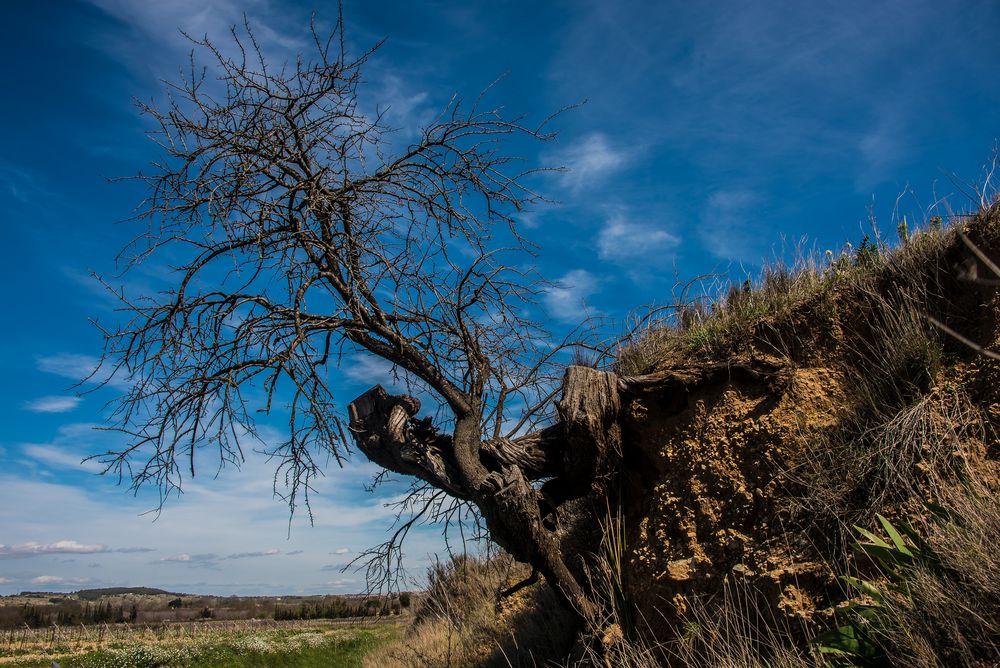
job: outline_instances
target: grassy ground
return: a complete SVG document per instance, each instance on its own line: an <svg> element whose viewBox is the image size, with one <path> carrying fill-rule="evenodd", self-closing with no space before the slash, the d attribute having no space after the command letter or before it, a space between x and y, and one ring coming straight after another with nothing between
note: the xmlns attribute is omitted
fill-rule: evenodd
<svg viewBox="0 0 1000 668"><path fill-rule="evenodd" d="M10 642L0 643L0 666L22 668L47 668L56 660L64 668L148 668L182 666L186 668L231 667L342 667L361 666L363 657L400 634L401 625L396 622L374 623L348 623L318 620L309 622L207 623L169 629L121 626L110 628L108 634L95 639L93 630L79 629L76 635L71 631L29 637L11 637Z"/></svg>

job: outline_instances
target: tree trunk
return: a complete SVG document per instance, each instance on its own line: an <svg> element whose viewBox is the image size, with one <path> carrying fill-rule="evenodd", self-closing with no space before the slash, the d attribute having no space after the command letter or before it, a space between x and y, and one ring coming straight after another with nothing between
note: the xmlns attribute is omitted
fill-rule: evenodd
<svg viewBox="0 0 1000 668"><path fill-rule="evenodd" d="M564 378L562 398L557 402L558 422L537 432L513 439L491 439L470 447L469 437L481 433L479 424L470 425L467 419L459 420L454 437L437 432L428 419L415 419L420 403L409 395L393 396L377 385L349 405L350 428L360 450L372 461L389 470L418 477L455 496L473 501L481 512L492 538L515 558L537 569L571 609L592 625L598 611L568 567L553 522L545 521L563 502L592 492L603 493L608 478L617 466L621 454L619 380L616 375L585 367L568 367ZM530 481L548 478L539 492Z"/></svg>

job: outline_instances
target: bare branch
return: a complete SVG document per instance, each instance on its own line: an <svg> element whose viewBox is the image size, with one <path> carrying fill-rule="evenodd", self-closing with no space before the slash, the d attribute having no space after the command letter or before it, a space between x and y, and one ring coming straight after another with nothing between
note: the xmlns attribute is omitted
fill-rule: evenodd
<svg viewBox="0 0 1000 668"><path fill-rule="evenodd" d="M455 524L461 534L470 516L518 558L536 565L574 609L589 614L592 608L563 560L551 521L561 502L587 492L614 450L618 380L592 369L575 373L594 388L570 381L558 410L567 424L551 423L563 373L560 353L581 343L570 339L552 346L548 332L529 316L547 286L529 266L535 250L517 231L517 214L544 199L529 186L537 170L503 149L512 139L547 140L549 117L536 127L489 104L490 86L468 106L457 95L409 146L399 146L377 107L364 105L361 71L374 49L352 59L345 51L342 14L326 39L311 25L312 51L279 68L271 65L248 22L231 32L234 49L223 49L207 38L190 40L208 65L200 70L194 55L180 81L168 84L165 104L140 103L162 155L149 172L136 177L148 192L136 217L146 228L119 256L127 270L153 258L170 260L170 290L135 298L120 292L122 324L107 333L103 364L132 382L112 414L115 427L129 438L126 447L97 456L108 471L138 487L154 483L166 498L197 472L206 453L217 468L243 463L248 443L276 461L275 489L292 507L309 506L309 491L328 457L341 464L355 443L362 454L386 469L420 479L402 510L408 513L368 567L369 578L397 578L400 540L425 518ZM378 385L349 404L346 428L334 395L338 382L334 361L364 351L381 358L428 392L441 417L419 417L420 402L410 395L392 396ZM287 441L263 443L256 421L279 405L287 415ZM549 478L539 493L530 483Z"/></svg>

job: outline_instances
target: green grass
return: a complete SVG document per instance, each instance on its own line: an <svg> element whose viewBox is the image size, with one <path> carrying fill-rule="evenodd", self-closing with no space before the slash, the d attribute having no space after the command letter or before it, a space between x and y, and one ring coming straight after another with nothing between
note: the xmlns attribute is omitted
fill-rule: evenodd
<svg viewBox="0 0 1000 668"><path fill-rule="evenodd" d="M57 647L54 651L6 664L18 668L48 668L52 660L58 661L63 668L265 668L360 667L364 656L397 636L401 627L397 623L374 626L350 626L259 630L245 633L225 632L206 637L152 642L142 639L115 643L99 650L62 656Z"/></svg>
<svg viewBox="0 0 1000 668"><path fill-rule="evenodd" d="M343 667L360 667L365 655L388 640L393 635L381 630L362 629L326 642L318 646L302 646L296 649L282 650L275 652L252 652L240 651L230 646L215 647L212 651L198 657L188 665L192 668L226 668L230 667L261 668L279 667L300 668L314 668L334 666Z"/></svg>

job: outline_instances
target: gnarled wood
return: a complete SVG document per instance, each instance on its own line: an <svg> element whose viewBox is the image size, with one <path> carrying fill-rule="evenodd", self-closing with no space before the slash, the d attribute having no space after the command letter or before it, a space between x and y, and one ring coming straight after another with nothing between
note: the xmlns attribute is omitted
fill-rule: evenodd
<svg viewBox="0 0 1000 668"><path fill-rule="evenodd" d="M495 471L504 466L518 466L529 480L534 480L545 477L553 477L563 474L562 452L565 446L565 430L561 422L535 432L512 439L503 437L488 439L481 444L481 451L487 460L493 460L494 465L489 467Z"/></svg>
<svg viewBox="0 0 1000 668"><path fill-rule="evenodd" d="M420 401L409 395L390 396L381 385L376 385L349 404L349 428L358 447L369 460L391 471L418 477L460 498L468 498L470 494L462 485L455 469L450 437L438 434L428 421L412 420L420 407Z"/></svg>

